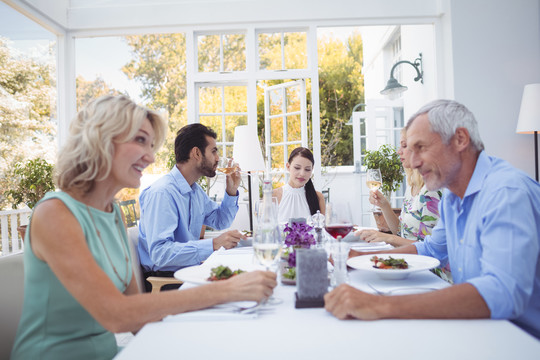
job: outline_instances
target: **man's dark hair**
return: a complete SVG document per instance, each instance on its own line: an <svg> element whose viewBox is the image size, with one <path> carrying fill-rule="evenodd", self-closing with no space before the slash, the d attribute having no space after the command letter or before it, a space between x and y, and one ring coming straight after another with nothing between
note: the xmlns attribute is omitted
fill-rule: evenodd
<svg viewBox="0 0 540 360"><path fill-rule="evenodd" d="M199 123L187 125L181 128L177 133L174 150L175 152L175 159L176 163L184 163L188 161L190 156L190 151L195 147L199 148L203 155L208 144L205 136L209 136L215 139L217 138L217 134L211 129Z"/></svg>

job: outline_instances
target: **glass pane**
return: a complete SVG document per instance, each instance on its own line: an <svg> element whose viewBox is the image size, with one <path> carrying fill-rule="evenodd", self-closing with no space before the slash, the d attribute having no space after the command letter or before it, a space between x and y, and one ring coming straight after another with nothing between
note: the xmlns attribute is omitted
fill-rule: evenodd
<svg viewBox="0 0 540 360"><path fill-rule="evenodd" d="M285 33L284 35L285 69L307 69L307 34L304 32L294 32L292 33Z"/></svg>
<svg viewBox="0 0 540 360"><path fill-rule="evenodd" d="M283 168L284 158L283 150L283 146L273 146L275 147L271 147L272 165L271 163L272 168Z"/></svg>
<svg viewBox="0 0 540 360"><path fill-rule="evenodd" d="M396 127L400 128L404 126L404 117L403 108L394 108L394 127Z"/></svg>
<svg viewBox="0 0 540 360"><path fill-rule="evenodd" d="M216 132L217 136L216 142L223 142L222 135L222 117L220 116L200 116L199 119L200 123L206 126L211 128Z"/></svg>
<svg viewBox="0 0 540 360"><path fill-rule="evenodd" d="M301 110L300 89L301 91L300 86L296 86L292 87L286 88L287 106L287 112L292 112L299 111Z"/></svg>
<svg viewBox="0 0 540 360"><path fill-rule="evenodd" d="M0 194L0 209L11 210L13 204L8 196L4 196L4 191L16 189L18 183L12 173L15 164L19 162L26 163L29 159L41 158L53 165L56 161L57 107L56 77L57 71L56 36L3 2L0 2L0 21L2 29L0 33ZM6 222L0 225L1 232L7 236L11 229L6 217ZM6 242L5 255L10 251ZM0 244L0 253L3 245ZM6 225L5 230L2 225Z"/></svg>
<svg viewBox="0 0 540 360"><path fill-rule="evenodd" d="M222 152L226 154L226 157L232 158L233 156L233 146L231 145L224 145L225 149L225 150L226 151Z"/></svg>
<svg viewBox="0 0 540 360"><path fill-rule="evenodd" d="M362 119L360 123L360 132L362 135L366 135L366 124L365 119Z"/></svg>
<svg viewBox="0 0 540 360"><path fill-rule="evenodd" d="M300 144L292 144L287 146L287 162L288 160L288 159L292 151L297 148L301 146Z"/></svg>
<svg viewBox="0 0 540 360"><path fill-rule="evenodd" d="M223 71L244 71L246 68L246 55L245 34L228 34L223 36Z"/></svg>
<svg viewBox="0 0 540 360"><path fill-rule="evenodd" d="M201 35L197 37L198 41L198 72L220 72L220 35Z"/></svg>
<svg viewBox="0 0 540 360"><path fill-rule="evenodd" d="M247 112L247 86L227 86L224 88L225 104L225 112L229 113L236 112Z"/></svg>
<svg viewBox="0 0 540 360"><path fill-rule="evenodd" d="M275 118L271 119L271 124L270 135L271 143L274 143L283 142L283 118L279 117L280 118Z"/></svg>
<svg viewBox="0 0 540 360"><path fill-rule="evenodd" d="M258 43L259 65L259 70L278 70L282 69L281 44L281 33L263 33L258 35Z"/></svg>
<svg viewBox="0 0 540 360"><path fill-rule="evenodd" d="M247 115L243 115L245 116L225 116L226 135L225 133L226 139L225 138L224 141L229 142L233 142L234 140L234 133L236 126L245 125L247 125Z"/></svg>
<svg viewBox="0 0 540 360"><path fill-rule="evenodd" d="M377 117L376 120L376 127L379 129L383 128L387 128L388 127L386 123L386 117Z"/></svg>
<svg viewBox="0 0 540 360"><path fill-rule="evenodd" d="M270 100L270 115L275 115L282 114L283 110L282 111L283 103L282 89L277 89L269 92Z"/></svg>
<svg viewBox="0 0 540 360"><path fill-rule="evenodd" d="M222 87L199 87L199 113L220 113L223 111L222 106Z"/></svg>
<svg viewBox="0 0 540 360"><path fill-rule="evenodd" d="M287 137L288 137L287 141L300 141L301 139L301 119L300 115L290 115L292 116L287 116Z"/></svg>

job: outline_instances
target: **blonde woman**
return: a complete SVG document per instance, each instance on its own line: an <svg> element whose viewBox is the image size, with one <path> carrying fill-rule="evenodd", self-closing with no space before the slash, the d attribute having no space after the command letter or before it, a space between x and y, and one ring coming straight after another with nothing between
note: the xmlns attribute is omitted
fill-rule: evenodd
<svg viewBox="0 0 540 360"><path fill-rule="evenodd" d="M155 153L165 139L166 123L158 113L138 106L125 96L107 96L95 100L81 111L70 125L70 135L58 158L56 183L61 191L48 193L34 209L25 238L25 281L23 310L11 359L112 359L118 351L113 332L136 332L146 323L160 320L166 315L200 309L224 302L240 300L262 301L270 296L276 284L275 275L270 272L253 272L239 275L231 279L183 291L173 291L156 294L141 294L133 273L126 232L120 209L114 198L115 194L124 187L139 188L143 170L154 161Z"/></svg>
<svg viewBox="0 0 540 360"><path fill-rule="evenodd" d="M389 202L380 191L371 192L369 200L371 203L380 207L387 223L393 234L388 234L375 230L362 230L356 233L361 239L370 242L379 242L383 241L397 247L410 244L416 241L423 241L426 235L430 235L439 218L438 206L442 193L440 190L434 191L428 191L424 184L423 179L417 169L411 169L409 162L409 153L407 149L405 128L401 132L399 154L406 174L406 178L408 186L405 192L405 197L401 213L398 219L393 211Z"/></svg>

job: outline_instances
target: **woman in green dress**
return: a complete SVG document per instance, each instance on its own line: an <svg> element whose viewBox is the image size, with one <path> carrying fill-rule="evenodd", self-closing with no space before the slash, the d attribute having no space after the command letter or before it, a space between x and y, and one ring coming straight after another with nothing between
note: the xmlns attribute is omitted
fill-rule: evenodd
<svg viewBox="0 0 540 360"><path fill-rule="evenodd" d="M164 141L167 127L165 120L157 113L137 105L125 96L107 96L95 100L82 110L71 123L69 138L58 156L56 183L60 191L47 194L34 209L25 238L25 282L23 311L11 359L111 359L118 352L114 332L136 332L146 323L159 320L167 315L200 309L224 302L242 300L262 301L270 296L276 284L275 274L268 272L245 273L230 279L182 291L163 292L158 294L140 293L133 273L126 232L122 215L114 197L121 188L139 188L143 170L154 161L155 153Z"/></svg>

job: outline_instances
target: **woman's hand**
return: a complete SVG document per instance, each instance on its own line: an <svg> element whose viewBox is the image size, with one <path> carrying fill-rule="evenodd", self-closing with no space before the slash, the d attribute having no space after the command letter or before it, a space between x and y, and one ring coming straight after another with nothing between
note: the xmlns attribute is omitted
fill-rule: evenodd
<svg viewBox="0 0 540 360"><path fill-rule="evenodd" d="M365 230L360 230L356 232L355 231L355 235L360 237L360 239L365 241L369 243L374 242L386 242L386 240L390 238L392 235L380 232L381 231L370 229L363 229Z"/></svg>
<svg viewBox="0 0 540 360"><path fill-rule="evenodd" d="M274 289L277 284L276 279L276 273L269 271L254 271L252 272L248 272L237 275L227 280L231 287L231 291L232 301L240 301L247 300L261 302L269 298L272 294Z"/></svg>
<svg viewBox="0 0 540 360"><path fill-rule="evenodd" d="M385 207L389 207L391 206L389 202L380 191L376 190L378 191L372 192L374 191L370 191L369 202L374 205L382 208Z"/></svg>
<svg viewBox="0 0 540 360"><path fill-rule="evenodd" d="M402 238L396 235L384 233L377 230L368 229L358 230L360 231L355 232L355 235L360 237L360 239L365 241L369 243L374 242L384 242L393 246L397 247L410 244L415 241Z"/></svg>

